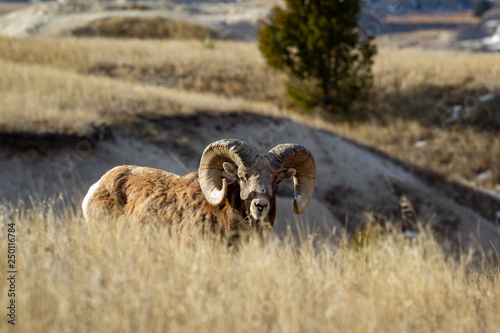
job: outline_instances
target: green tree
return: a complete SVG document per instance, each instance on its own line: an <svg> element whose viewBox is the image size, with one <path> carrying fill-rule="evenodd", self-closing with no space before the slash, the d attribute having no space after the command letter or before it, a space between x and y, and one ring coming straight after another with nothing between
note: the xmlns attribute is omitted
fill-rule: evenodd
<svg viewBox="0 0 500 333"><path fill-rule="evenodd" d="M259 31L259 47L271 67L285 71L289 75L288 92L299 105L306 108L321 106L326 110L335 113L347 111L354 101L364 98L373 81L371 71L372 59L376 52L376 47L372 42L373 38L365 35L358 26L358 18L361 0L286 0L286 8L274 7L270 16Z"/></svg>

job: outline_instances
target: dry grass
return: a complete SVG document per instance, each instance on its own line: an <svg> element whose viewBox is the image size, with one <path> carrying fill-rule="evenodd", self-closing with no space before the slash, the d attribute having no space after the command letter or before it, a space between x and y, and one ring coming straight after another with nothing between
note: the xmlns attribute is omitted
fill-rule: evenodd
<svg viewBox="0 0 500 333"><path fill-rule="evenodd" d="M340 135L367 146L375 148L397 159L408 162L426 170L433 170L451 179L472 184L491 189L497 188L500 183L500 138L496 132L486 132L472 128L449 130L426 126L414 120L407 120L395 119L382 126L377 122L355 123L342 123L335 126L334 131ZM480 177L480 173L484 173L484 178ZM425 146L419 147L418 142Z"/></svg>
<svg viewBox="0 0 500 333"><path fill-rule="evenodd" d="M41 65L79 73L111 77L117 79L131 81L135 84L154 85L203 93L212 93L225 96L260 101L269 101L283 104L285 90L283 86L284 77L268 69L260 53L254 44L239 42L229 42L217 41L215 48L207 48L199 41L120 40L95 38L89 39L64 38L58 39L20 39L0 38L0 57L17 63Z"/></svg>
<svg viewBox="0 0 500 333"><path fill-rule="evenodd" d="M430 51L412 49L398 50L381 49L374 67L376 80L371 105L365 106L371 114L371 121L354 123L338 122L336 128L338 133L355 141L378 149L394 157L421 167L437 171L454 179L469 182L492 189L500 183L500 114L498 110L500 103L500 68L493 65L496 60L495 54L475 54L452 51ZM452 113L452 108L457 105L473 108L472 117L451 122L447 122ZM481 102L479 97L487 93L494 93L495 98L488 102ZM425 141L425 147L414 146L418 141ZM483 171L489 176L485 179L477 178Z"/></svg>
<svg viewBox="0 0 500 333"><path fill-rule="evenodd" d="M460 12L448 12L427 14L425 13L414 13L402 15L390 15L386 18L388 23L407 24L472 24L477 24L480 20L480 19L472 15L471 11L464 11Z"/></svg>
<svg viewBox="0 0 500 333"><path fill-rule="evenodd" d="M500 88L500 68L495 66L497 59L496 55L491 53L473 53L444 50L440 51L412 49L380 49L373 69L375 77L374 101L377 105L377 109L383 112L388 112L396 116L411 116L417 119L456 104L467 105L472 104L477 97L486 92L498 92Z"/></svg>
<svg viewBox="0 0 500 333"><path fill-rule="evenodd" d="M2 206L0 217L1 248L7 248L7 223L15 222L17 230L17 331L30 332L136 332L193 331L204 332L265 331L288 332L323 332L331 330L345 332L496 332L500 324L500 271L496 268L484 269L482 274L470 267L472 256L465 254L456 261L448 256L429 234L411 242L397 234L373 237L363 247L304 242L299 249L292 243L270 240L264 247L257 242L244 243L237 252L211 239L194 239L188 244L170 239L164 231L151 229L136 233L118 234L109 230L92 236L87 231L80 213L67 208L56 214L57 201L51 205L38 205L29 209L19 206L15 209ZM0 279L0 290L3 300L8 288L7 279ZM0 328L4 332L15 331L2 319ZM6 272L6 261L1 261L0 270Z"/></svg>
<svg viewBox="0 0 500 333"><path fill-rule="evenodd" d="M219 33L213 29L202 26L179 21L174 21L159 17L142 18L130 17L111 17L98 20L85 27L79 28L71 32L74 36L96 37L94 36L119 38L160 39L197 39L201 40L207 37L214 38L218 37Z"/></svg>
<svg viewBox="0 0 500 333"><path fill-rule="evenodd" d="M84 63L92 63L92 60L85 61L86 55L77 52L68 45L68 58L55 52L58 56L37 59L29 52L25 58L22 50L9 60L0 60L0 69L5 74L0 77L2 118L0 122L0 129L11 131L83 133L90 125L103 123L124 124L135 119L138 114L173 115L186 114L198 111L227 112L243 111L268 112L275 109L274 105L256 100L250 101L237 97L229 98L209 92L198 93L176 88L159 87L154 85L141 84L134 80L116 80L107 76L86 74L90 69L82 69ZM199 48L201 52L206 51L201 45L194 43L187 47ZM96 53L89 52L88 56L99 57ZM135 61L145 60L145 55ZM74 55L74 63L70 60Z"/></svg>

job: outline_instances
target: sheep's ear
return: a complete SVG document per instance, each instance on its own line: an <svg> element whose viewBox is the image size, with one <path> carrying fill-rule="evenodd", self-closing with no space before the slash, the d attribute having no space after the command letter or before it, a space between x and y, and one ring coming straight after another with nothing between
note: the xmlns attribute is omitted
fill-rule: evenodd
<svg viewBox="0 0 500 333"><path fill-rule="evenodd" d="M223 168L227 174L228 174L233 177L238 178L238 173L237 175L238 168L236 164L234 163L228 162L224 162L223 164Z"/></svg>
<svg viewBox="0 0 500 333"><path fill-rule="evenodd" d="M283 180L287 180L293 177L296 173L296 169L292 168L285 168L283 171Z"/></svg>

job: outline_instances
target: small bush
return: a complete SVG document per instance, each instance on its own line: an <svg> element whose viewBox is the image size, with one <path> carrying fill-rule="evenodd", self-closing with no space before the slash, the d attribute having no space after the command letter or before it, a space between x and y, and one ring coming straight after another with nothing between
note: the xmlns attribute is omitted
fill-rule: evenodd
<svg viewBox="0 0 500 333"><path fill-rule="evenodd" d="M275 7L269 19L259 32L259 47L270 66L283 71L289 75L288 92L300 107L308 108L319 106L329 112L336 113L345 112L357 100L363 99L374 81L371 72L372 59L376 52L376 48L372 41L372 36L366 36L358 25L358 18L361 8L361 0L318 0L314 1L296 0L286 0L286 8Z"/></svg>

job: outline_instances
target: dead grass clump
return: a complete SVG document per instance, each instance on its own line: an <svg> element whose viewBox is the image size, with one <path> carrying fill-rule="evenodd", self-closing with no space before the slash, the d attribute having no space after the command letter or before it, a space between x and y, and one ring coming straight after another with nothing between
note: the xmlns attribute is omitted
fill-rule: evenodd
<svg viewBox="0 0 500 333"><path fill-rule="evenodd" d="M202 39L207 37L216 38L221 34L213 29L189 23L169 20L161 17L140 18L136 17L110 17L104 19L98 20L84 27L79 28L72 31L72 35L79 37L95 37L128 38L151 39Z"/></svg>
<svg viewBox="0 0 500 333"><path fill-rule="evenodd" d="M245 332L250 331L302 332L309 331L390 332L412 331L419 332L442 331L495 332L500 324L500 271L496 268L487 271L470 270L471 255L466 254L454 261L429 234L413 241L405 240L402 235L380 236L355 249L347 245L339 246L323 243L304 242L299 249L291 242L271 240L263 246L258 242L244 243L236 252L219 242L201 239L185 244L173 240L162 230L144 228L141 232L118 233L103 229L91 236L86 229L80 211L53 200L44 204L35 203L31 206L0 207L0 230L5 236L7 223L16 223L16 265L18 280L16 294L18 330L31 332L64 331L122 332L151 331ZM2 278L0 285L3 294L7 295L8 281ZM7 320L0 321L0 331L8 329ZM7 248L7 237L1 237L0 246ZM6 261L0 261L0 269L6 272Z"/></svg>

